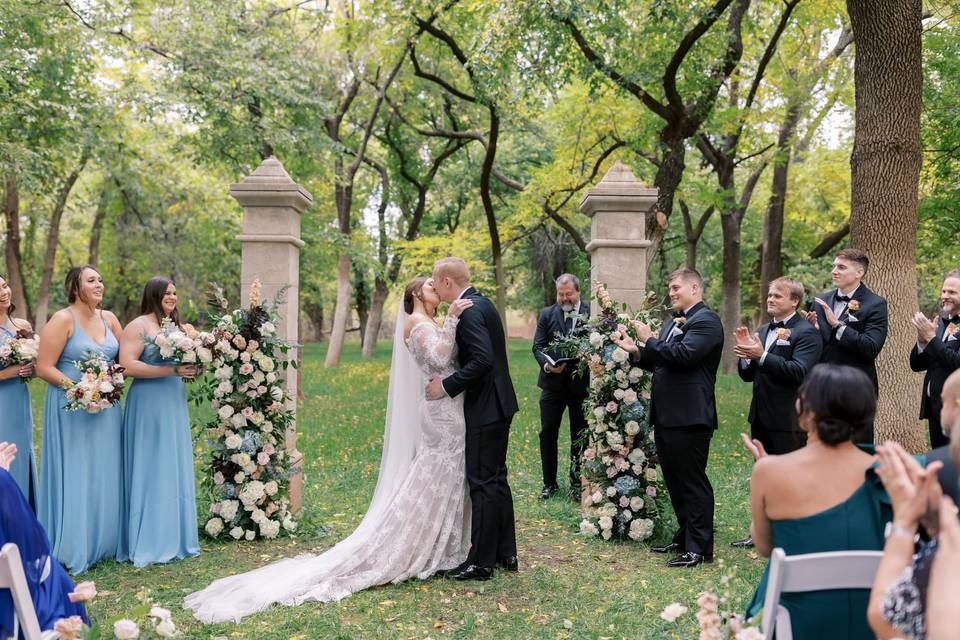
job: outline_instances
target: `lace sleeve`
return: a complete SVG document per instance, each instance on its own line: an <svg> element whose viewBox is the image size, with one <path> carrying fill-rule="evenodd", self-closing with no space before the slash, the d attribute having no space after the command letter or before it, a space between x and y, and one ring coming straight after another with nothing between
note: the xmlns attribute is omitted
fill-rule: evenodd
<svg viewBox="0 0 960 640"><path fill-rule="evenodd" d="M445 321L442 329L438 329L434 326L432 331L420 330L421 325L432 326L425 322L415 326L409 337L417 353L421 355L429 366L438 369L445 368L450 363L455 345L456 333L456 328L459 318L448 316Z"/></svg>

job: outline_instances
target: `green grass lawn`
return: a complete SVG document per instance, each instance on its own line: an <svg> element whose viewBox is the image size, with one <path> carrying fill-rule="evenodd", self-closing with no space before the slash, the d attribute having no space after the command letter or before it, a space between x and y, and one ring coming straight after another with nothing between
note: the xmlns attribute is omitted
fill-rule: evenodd
<svg viewBox="0 0 960 640"><path fill-rule="evenodd" d="M90 608L93 619L103 622L136 606L136 593L146 589L157 603L170 609L186 638L312 639L317 638L553 638L600 639L676 637L672 628L658 618L664 605L678 600L692 609L683 618L688 638L695 632L695 598L702 589L717 585L722 575L732 576L733 608L741 609L751 594L765 561L727 545L747 533L749 459L736 434L745 427L750 388L735 377L722 377L717 386L721 427L713 439L709 470L716 494L716 563L691 570L667 570L663 557L650 553L645 544L607 542L579 537L577 506L559 497L543 502L537 499L541 485L537 431L539 423L536 366L526 341L515 340L510 343L512 372L521 408L513 423L509 455L510 479L515 501L520 574L500 574L487 583L460 583L439 579L365 590L337 604L310 604L294 609L277 606L237 624L205 626L194 621L181 607L182 597L221 576L248 570L285 556L325 550L350 533L363 515L377 478L390 356L389 343L382 343L374 361L361 361L358 345L347 345L341 367L327 371L322 365L324 345L307 345L304 358L304 400L299 408L298 445L305 455L305 505L297 537L256 543L212 543L201 538L202 555L172 564L139 569L111 562L101 563L82 577L96 581L101 594ZM42 413L42 387L34 381L33 396L38 427ZM568 434L561 439L561 452L566 449Z"/></svg>

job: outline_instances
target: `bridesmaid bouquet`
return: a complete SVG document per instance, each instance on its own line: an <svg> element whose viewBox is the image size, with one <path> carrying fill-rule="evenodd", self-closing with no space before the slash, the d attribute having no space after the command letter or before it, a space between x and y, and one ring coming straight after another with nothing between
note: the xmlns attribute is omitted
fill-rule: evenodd
<svg viewBox="0 0 960 640"><path fill-rule="evenodd" d="M153 337L144 337L144 343L154 344L158 347L161 357L168 360L173 360L178 365L195 365L201 368L214 360L213 348L217 341L216 337L211 333L198 331L194 329L185 330L176 325L169 318L165 318L160 325L160 331Z"/></svg>
<svg viewBox="0 0 960 640"><path fill-rule="evenodd" d="M0 345L0 370L15 365L31 365L36 363L39 347L39 337L34 333L21 330L15 337L6 337ZM21 378L22 382L26 383L29 379Z"/></svg>
<svg viewBox="0 0 960 640"><path fill-rule="evenodd" d="M65 408L68 412L81 410L94 414L119 404L125 382L122 366L108 363L103 355L94 351L87 351L83 360L74 362L76 367L82 374L76 382L63 382L67 403Z"/></svg>

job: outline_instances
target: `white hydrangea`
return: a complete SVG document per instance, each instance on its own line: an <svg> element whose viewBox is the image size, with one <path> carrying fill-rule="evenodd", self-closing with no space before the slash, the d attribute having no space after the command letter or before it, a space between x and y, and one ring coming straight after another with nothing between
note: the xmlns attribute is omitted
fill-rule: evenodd
<svg viewBox="0 0 960 640"><path fill-rule="evenodd" d="M217 537L221 533L223 529L223 520L219 517L214 517L207 522L205 526L205 530L209 536L213 537Z"/></svg>
<svg viewBox="0 0 960 640"><path fill-rule="evenodd" d="M596 536L599 532L596 526L588 520L582 520L580 523L579 528L581 535L588 536Z"/></svg>
<svg viewBox="0 0 960 640"><path fill-rule="evenodd" d="M276 494L279 490L277 482L273 480L269 480L264 486L264 490L267 495L272 496Z"/></svg>
<svg viewBox="0 0 960 640"><path fill-rule="evenodd" d="M652 520L644 518L639 518L631 521L628 535L631 539L638 540L644 540L648 538L653 534L654 524Z"/></svg>
<svg viewBox="0 0 960 640"><path fill-rule="evenodd" d="M589 337L589 341L591 345L594 349L598 349L603 343L605 339L603 335L597 332L592 332Z"/></svg>
<svg viewBox="0 0 960 640"><path fill-rule="evenodd" d="M623 349L617 346L612 355L613 362L621 363L626 362L629 358L629 353Z"/></svg>
<svg viewBox="0 0 960 640"><path fill-rule="evenodd" d="M613 522L612 518L607 516L602 516L604 517L600 517L598 523L602 531L603 530L608 530L612 528Z"/></svg>
<svg viewBox="0 0 960 640"><path fill-rule="evenodd" d="M611 486L607 487L606 492L607 497L611 497L611 498L617 495L617 491L615 487Z"/></svg>
<svg viewBox="0 0 960 640"><path fill-rule="evenodd" d="M279 535L281 524L277 522L268 519L259 523L259 527L260 533L264 538L271 539L275 538Z"/></svg>
<svg viewBox="0 0 960 640"><path fill-rule="evenodd" d="M265 496L264 485L262 482L255 480L246 484L240 492L239 497L244 506L248 507L257 503Z"/></svg>
<svg viewBox="0 0 960 640"><path fill-rule="evenodd" d="M646 460L646 456L642 449L638 447L632 450L628 455L628 458L631 464L638 465L642 465Z"/></svg>
<svg viewBox="0 0 960 640"><path fill-rule="evenodd" d="M220 503L220 515L227 521L233 520L239 508L239 502L236 500L225 500Z"/></svg>

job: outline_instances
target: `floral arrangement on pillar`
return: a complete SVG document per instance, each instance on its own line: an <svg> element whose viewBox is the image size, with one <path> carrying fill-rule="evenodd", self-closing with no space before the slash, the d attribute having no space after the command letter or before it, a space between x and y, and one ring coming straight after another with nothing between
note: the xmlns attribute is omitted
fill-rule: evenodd
<svg viewBox="0 0 960 640"><path fill-rule="evenodd" d="M277 317L274 311L284 292L280 292L272 304L260 300L261 283L255 279L251 286L248 308L231 310L219 287L213 286L210 304L216 311L217 322L212 332L214 337L212 370L192 397L198 402L208 402L215 414L202 427L208 437L205 465L210 470L203 483L213 500L203 528L209 537L253 540L259 538L276 538L282 530L293 531L296 526L289 510L288 487L290 478L295 474L290 456L284 447L284 432L294 419L294 413L287 407L291 399L284 388L283 373L288 367L296 367L296 362L285 358L290 346L276 336Z"/></svg>
<svg viewBox="0 0 960 640"><path fill-rule="evenodd" d="M579 358L578 374L591 376L588 395L584 403L584 413L588 421L587 440L581 467L582 481L580 532L586 536L600 536L604 539L629 539L641 541L651 537L660 519L656 498L660 487L658 469L649 417L651 374L633 364L627 352L612 342L624 335L637 339L632 320L650 322L657 319L657 308L650 303L631 313L625 305L612 300L603 283L594 283L594 295L601 311L579 326L579 330L557 340L552 346L562 353Z"/></svg>

